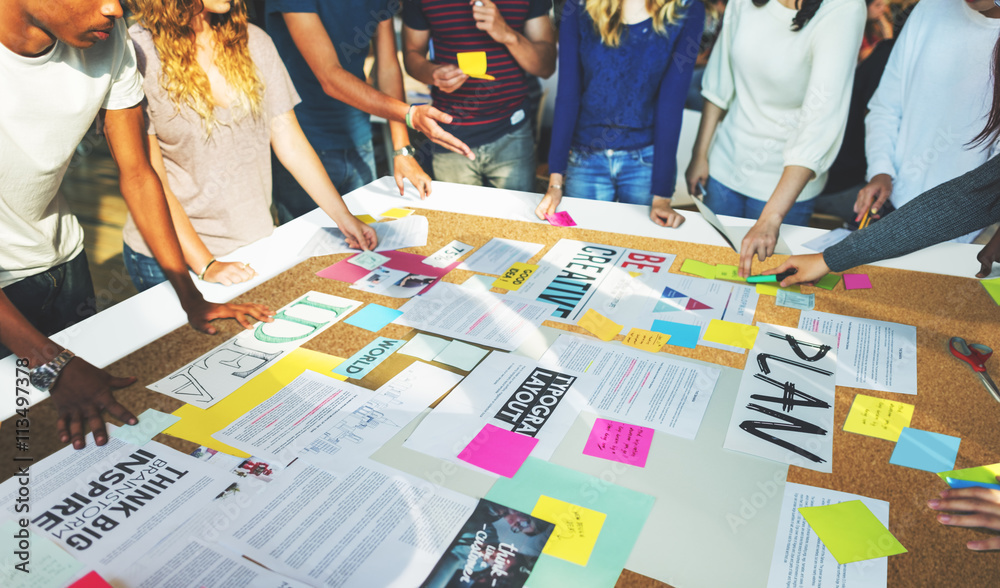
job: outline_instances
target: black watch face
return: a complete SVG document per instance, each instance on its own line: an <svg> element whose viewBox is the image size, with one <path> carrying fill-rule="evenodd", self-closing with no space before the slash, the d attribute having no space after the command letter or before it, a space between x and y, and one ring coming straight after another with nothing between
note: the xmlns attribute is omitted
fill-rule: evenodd
<svg viewBox="0 0 1000 588"><path fill-rule="evenodd" d="M41 366L30 372L29 378L33 386L43 391L49 391L55 378L56 374L47 366Z"/></svg>

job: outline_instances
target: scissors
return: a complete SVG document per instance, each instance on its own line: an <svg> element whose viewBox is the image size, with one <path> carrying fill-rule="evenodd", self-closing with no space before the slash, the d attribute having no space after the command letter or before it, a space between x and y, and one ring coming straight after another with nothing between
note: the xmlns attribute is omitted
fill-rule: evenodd
<svg viewBox="0 0 1000 588"><path fill-rule="evenodd" d="M993 351L990 347L980 344L968 344L962 337L952 337L949 342L950 351L954 356L970 365L994 399L1000 402L1000 391L986 370L985 363L992 355Z"/></svg>

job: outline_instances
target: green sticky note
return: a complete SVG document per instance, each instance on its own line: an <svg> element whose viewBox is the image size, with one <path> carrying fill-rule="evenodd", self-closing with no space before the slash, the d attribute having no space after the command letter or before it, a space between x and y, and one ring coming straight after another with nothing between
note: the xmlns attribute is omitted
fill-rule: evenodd
<svg viewBox="0 0 1000 588"><path fill-rule="evenodd" d="M715 279L716 275L716 266L689 258L684 261L680 271L687 273L693 274L700 277L710 279Z"/></svg>
<svg viewBox="0 0 1000 588"><path fill-rule="evenodd" d="M31 531L10 520L0 523L0 545L3 561L10 563L0 567L0 585L10 588L55 588L67 585L78 573L83 565L46 536ZM14 568L15 562L20 563L14 554L19 548L20 539L14 536L23 531L27 533L30 546L30 573L25 573Z"/></svg>
<svg viewBox="0 0 1000 588"><path fill-rule="evenodd" d="M465 371L471 371L490 351L457 340L453 340L438 354L432 360L449 365Z"/></svg>
<svg viewBox="0 0 1000 588"><path fill-rule="evenodd" d="M151 407L138 416L138 425L125 425L111 429L110 435L114 437L138 446L143 446L158 434L181 420L181 416L159 412Z"/></svg>
<svg viewBox="0 0 1000 588"><path fill-rule="evenodd" d="M833 290L839 282L841 278L840 275L832 273L828 273L816 283L816 286L828 290Z"/></svg>
<svg viewBox="0 0 1000 588"><path fill-rule="evenodd" d="M974 482L993 484L998 484L997 476L1000 476L1000 463L995 464L938 473L942 480L946 481L948 477L955 479Z"/></svg>
<svg viewBox="0 0 1000 588"><path fill-rule="evenodd" d="M983 280L980 282L994 301L1000 306L1000 278L993 278L995 279Z"/></svg>
<svg viewBox="0 0 1000 588"><path fill-rule="evenodd" d="M849 563L908 552L860 499L830 505L798 508L798 510L834 557L841 564Z"/></svg>
<svg viewBox="0 0 1000 588"><path fill-rule="evenodd" d="M739 277L738 272L738 267L733 265L728 265L720 264L715 266L716 271L715 278L732 281L746 282L746 278Z"/></svg>
<svg viewBox="0 0 1000 588"><path fill-rule="evenodd" d="M654 503L654 497L529 456L513 478L499 478L485 498L499 504L528 513L534 510L543 496L583 507L607 515L585 566L549 555L543 551L531 573L528 585L533 586L570 586L581 588L614 586L624 567Z"/></svg>

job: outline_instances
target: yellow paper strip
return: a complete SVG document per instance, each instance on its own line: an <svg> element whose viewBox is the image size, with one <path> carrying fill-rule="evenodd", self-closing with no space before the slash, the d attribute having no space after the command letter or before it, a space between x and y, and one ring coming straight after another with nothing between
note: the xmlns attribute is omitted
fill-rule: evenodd
<svg viewBox="0 0 1000 588"><path fill-rule="evenodd" d="M610 341L621 332L623 326L612 321L591 308L586 311L586 312L576 324L604 341Z"/></svg>
<svg viewBox="0 0 1000 588"><path fill-rule="evenodd" d="M474 78L488 80L496 80L493 76L487 74L487 56L485 51L479 51L475 52L464 52L456 54L459 68L467 75Z"/></svg>
<svg viewBox="0 0 1000 588"><path fill-rule="evenodd" d="M537 269L540 266L521 262L516 262L500 277L495 280L491 286L512 291L517 291Z"/></svg>
<svg viewBox="0 0 1000 588"><path fill-rule="evenodd" d="M398 208L392 208L380 214L381 217L396 218L398 219L406 217L414 213L414 210L410 209Z"/></svg>
<svg viewBox="0 0 1000 588"><path fill-rule="evenodd" d="M715 278L731 281L744 282L747 280L738 276L738 267L733 265L726 265L720 264L715 266L716 270Z"/></svg>
<svg viewBox="0 0 1000 588"><path fill-rule="evenodd" d="M586 566L606 518L606 514L546 496L541 495L532 512L532 516L555 524L556 527L545 544L542 553L557 557L581 566Z"/></svg>
<svg viewBox="0 0 1000 588"><path fill-rule="evenodd" d="M632 347L649 352L658 352L666 344L670 337L665 334L636 328L632 328L624 340L623 343Z"/></svg>
<svg viewBox="0 0 1000 588"><path fill-rule="evenodd" d="M763 295L776 296L779 289L797 293L801 293L801 287L797 284L787 288L781 288L775 283L756 283L756 293Z"/></svg>
<svg viewBox="0 0 1000 588"><path fill-rule="evenodd" d="M697 276L709 279L714 279L716 276L716 266L696 260L688 258L683 263L680 271L687 273L693 274Z"/></svg>
<svg viewBox="0 0 1000 588"><path fill-rule="evenodd" d="M748 325L715 319L712 319L702 338L707 341L748 349L752 348L756 339L759 330L758 326Z"/></svg>
<svg viewBox="0 0 1000 588"><path fill-rule="evenodd" d="M909 427L914 411L913 405L861 394L857 394L843 427L844 431L860 434L892 441L897 441L904 427Z"/></svg>

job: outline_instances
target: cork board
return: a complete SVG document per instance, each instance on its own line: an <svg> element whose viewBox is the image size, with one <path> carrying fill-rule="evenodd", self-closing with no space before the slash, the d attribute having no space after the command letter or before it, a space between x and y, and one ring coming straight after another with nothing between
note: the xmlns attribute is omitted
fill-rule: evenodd
<svg viewBox="0 0 1000 588"><path fill-rule="evenodd" d="M803 292L816 294L816 311L917 325L919 395L909 396L837 387L835 426L841 428L856 392L916 404L912 426L963 438L956 468L1000 462L1000 445L996 432L1000 417L1000 404L993 401L968 367L951 356L946 341L955 334L1000 350L1000 310L975 280L868 266L853 271L868 273L874 288L870 290L845 291L840 283L833 292L805 286ZM890 529L911 553L889 558L889 587L935 584L938 578L961 578L963 585L1000 585L1000 569L995 555L967 551L965 541L984 537L984 533L939 525L925 503L946 487L935 474L888 465L893 443L839 431L834 437L834 472L827 475L791 466L787 480L887 500L891 505ZM537 261L561 238L610 244L677 255L671 271L677 273L687 257L710 263L736 264L737 256L731 249L697 244L427 210L418 211L431 221L427 246L407 250L428 256L454 239L479 247L495 235L546 245L532 261ZM136 414L149 407L170 413L182 403L143 388L236 334L238 326L231 321L219 325L220 333L212 338L184 326L108 367L114 375L135 375L139 383L117 395ZM317 277L314 273L347 256L343 254L310 259L239 297L236 302L257 302L277 309L310 289L397 308L406 301L349 289L347 284ZM377 335L342 322L308 342L303 347L346 358L356 352ZM737 368L743 367L747 355L698 346L695 350L668 346L669 352ZM773 297L760 296L755 321L796 326L800 311L775 306ZM415 359L396 353L357 384L375 389ZM32 409L32 423L36 431L54 430L56 414L50 401ZM661 583L626 570L617 584L623 587L666 586ZM396 339L411 339L413 330L391 324L377 334ZM194 449L194 444L160 434L157 440L187 453ZM10 445L0 447L4 479L12 475ZM473 272L454 270L443 279L463 283ZM52 442L50 448L34 450L36 460L59 448ZM578 327L548 322L548 326L583 333ZM783 258L771 258L764 267L777 266ZM14 429L10 419L2 427Z"/></svg>

